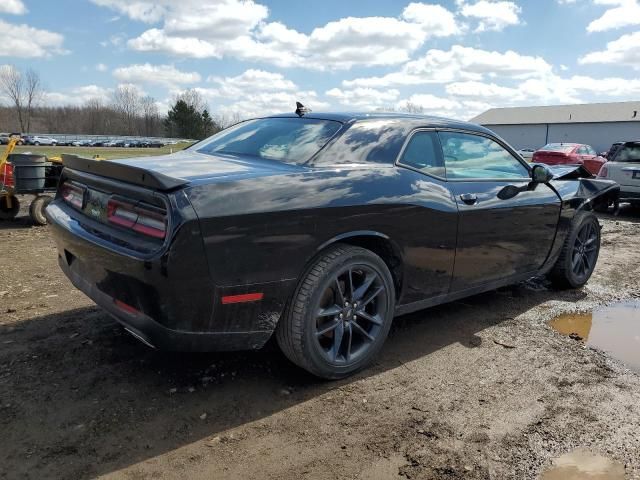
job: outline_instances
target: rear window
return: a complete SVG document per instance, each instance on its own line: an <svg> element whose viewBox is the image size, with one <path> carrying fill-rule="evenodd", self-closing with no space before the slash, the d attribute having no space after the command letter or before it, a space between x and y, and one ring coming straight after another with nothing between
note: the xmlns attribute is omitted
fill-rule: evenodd
<svg viewBox="0 0 640 480"><path fill-rule="evenodd" d="M575 145L571 145L555 143L550 143L541 148L541 150L548 151L556 151L566 153L570 153L575 147Z"/></svg>
<svg viewBox="0 0 640 480"><path fill-rule="evenodd" d="M198 152L208 154L247 155L255 157L277 160L293 164L302 164L308 161L315 153L319 151L340 128L342 124L336 121L301 118L266 118L243 122L220 132L199 144L196 148Z"/></svg>
<svg viewBox="0 0 640 480"><path fill-rule="evenodd" d="M612 161L621 162L640 162L640 143L635 144L628 144L620 147Z"/></svg>

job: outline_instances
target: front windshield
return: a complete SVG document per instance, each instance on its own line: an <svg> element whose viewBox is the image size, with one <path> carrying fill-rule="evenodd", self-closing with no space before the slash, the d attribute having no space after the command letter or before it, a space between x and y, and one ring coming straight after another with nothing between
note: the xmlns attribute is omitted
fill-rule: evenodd
<svg viewBox="0 0 640 480"><path fill-rule="evenodd" d="M340 128L342 124L336 121L304 118L265 118L243 122L220 132L199 144L195 149L201 153L210 154L247 155L267 159L271 159L294 164L302 164L308 161L315 153L319 151Z"/></svg>

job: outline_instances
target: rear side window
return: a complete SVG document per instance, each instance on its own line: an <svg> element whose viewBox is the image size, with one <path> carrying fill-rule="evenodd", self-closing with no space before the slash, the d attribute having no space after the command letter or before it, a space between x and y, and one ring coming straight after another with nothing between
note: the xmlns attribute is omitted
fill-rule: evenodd
<svg viewBox="0 0 640 480"><path fill-rule="evenodd" d="M618 162L640 162L640 143L635 144L628 144L623 146L619 148L612 160Z"/></svg>
<svg viewBox="0 0 640 480"><path fill-rule="evenodd" d="M393 165L407 136L407 128L403 121L392 119L373 119L371 120L359 120L352 125L324 150L318 159L314 159L315 165L359 164L364 163L372 163Z"/></svg>
<svg viewBox="0 0 640 480"><path fill-rule="evenodd" d="M446 169L447 180L464 179L526 179L530 177L528 169L517 159L498 143L491 139L483 136L456 132L440 132L439 136L442 147Z"/></svg>
<svg viewBox="0 0 640 480"><path fill-rule="evenodd" d="M438 138L436 132L417 131L410 139L404 151L400 160L400 164L411 167L424 173L445 178L445 166Z"/></svg>
<svg viewBox="0 0 640 480"><path fill-rule="evenodd" d="M301 118L266 118L243 122L220 132L201 143L196 150L201 153L210 154L244 155L281 161L293 164L302 164L306 162L323 147L342 126L340 122L325 120Z"/></svg>

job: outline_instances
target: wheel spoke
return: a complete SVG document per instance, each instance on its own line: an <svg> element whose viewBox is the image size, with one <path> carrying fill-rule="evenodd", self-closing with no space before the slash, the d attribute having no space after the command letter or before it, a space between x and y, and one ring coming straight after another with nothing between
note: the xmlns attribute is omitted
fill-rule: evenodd
<svg viewBox="0 0 640 480"><path fill-rule="evenodd" d="M585 254L582 255L584 266L585 264L585 271L591 270L589 269L591 268L590 266L588 256Z"/></svg>
<svg viewBox="0 0 640 480"><path fill-rule="evenodd" d="M348 271L349 285L349 293L351 296L351 300L353 301L355 297L354 291L353 280L353 271L351 267L350 267Z"/></svg>
<svg viewBox="0 0 640 480"><path fill-rule="evenodd" d="M365 329L358 324L352 321L351 325L357 329L360 333L363 336L367 339L372 342L375 340Z"/></svg>
<svg viewBox="0 0 640 480"><path fill-rule="evenodd" d="M365 278L363 282L355 291L353 295L353 301L362 299L376 278L376 275L373 273L366 273Z"/></svg>
<svg viewBox="0 0 640 480"><path fill-rule="evenodd" d="M345 298L340 285L338 278L335 278L335 288L337 291L338 299L341 305L343 305L345 301Z"/></svg>
<svg viewBox="0 0 640 480"><path fill-rule="evenodd" d="M336 361L342 342L344 334L344 326L343 322L339 322L334 331L334 338L332 351L332 355L333 361Z"/></svg>
<svg viewBox="0 0 640 480"><path fill-rule="evenodd" d="M324 327L320 330L316 331L316 336L320 337L336 329L341 322L337 320L335 320L327 326Z"/></svg>
<svg viewBox="0 0 640 480"><path fill-rule="evenodd" d="M370 303L377 296L384 291L384 287L380 286L371 293L370 293L368 297L362 301L361 306L363 307Z"/></svg>
<svg viewBox="0 0 640 480"><path fill-rule="evenodd" d="M345 357L345 361L349 362L351 355L351 350L353 335L353 331L350 323L347 327L348 338L347 347Z"/></svg>
<svg viewBox="0 0 640 480"><path fill-rule="evenodd" d="M333 316L338 315L342 310L340 306L334 304L334 305L331 306L323 309L320 309L316 315L316 317L320 317Z"/></svg>
<svg viewBox="0 0 640 480"><path fill-rule="evenodd" d="M379 317L378 315L371 315L364 311L365 310L361 310L356 312L356 315L376 325L382 325L382 321Z"/></svg>

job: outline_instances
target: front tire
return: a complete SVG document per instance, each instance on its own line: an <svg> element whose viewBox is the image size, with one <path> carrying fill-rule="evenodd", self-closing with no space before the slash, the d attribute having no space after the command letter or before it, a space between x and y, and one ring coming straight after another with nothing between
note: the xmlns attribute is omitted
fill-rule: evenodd
<svg viewBox="0 0 640 480"><path fill-rule="evenodd" d="M395 293L393 279L387 266L381 258L369 250L354 246L339 244L322 252L303 276L285 313L276 330L277 341L284 354L295 364L321 378L336 379L345 377L369 365L380 350L388 334L392 322L395 305Z"/></svg>
<svg viewBox="0 0 640 480"><path fill-rule="evenodd" d="M566 239L559 257L549 275L550 280L558 288L580 288L588 281L595 268L599 254L601 235L601 228L597 218L592 212L580 212L574 218L571 229Z"/></svg>

